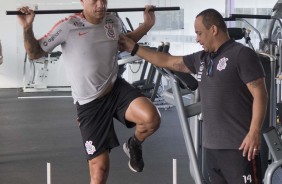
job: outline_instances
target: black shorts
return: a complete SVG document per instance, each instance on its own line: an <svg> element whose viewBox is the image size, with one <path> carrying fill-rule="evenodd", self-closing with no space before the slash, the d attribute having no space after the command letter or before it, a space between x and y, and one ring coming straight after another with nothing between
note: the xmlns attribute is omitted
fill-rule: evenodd
<svg viewBox="0 0 282 184"><path fill-rule="evenodd" d="M209 149L205 149L205 161L209 178L207 179L213 184L261 184L262 182L260 158L258 154L254 160L248 161L247 158L242 156L243 152L239 150L225 150Z"/></svg>
<svg viewBox="0 0 282 184"><path fill-rule="evenodd" d="M128 83L122 78L118 78L115 83L111 92L101 98L92 101L86 104L82 105L76 104L79 125L84 146L86 153L88 161L106 150L109 150L115 147L119 146L119 142L115 132L113 122L113 118L115 118L125 125L126 127L131 128L135 126L135 123L131 122L125 120L125 113L129 105L132 101L138 97L143 96L140 91Z"/></svg>

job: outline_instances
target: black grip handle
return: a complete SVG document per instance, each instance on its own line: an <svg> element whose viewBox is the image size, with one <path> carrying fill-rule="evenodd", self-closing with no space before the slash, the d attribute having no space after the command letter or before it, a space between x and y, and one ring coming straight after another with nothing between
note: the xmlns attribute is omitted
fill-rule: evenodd
<svg viewBox="0 0 282 184"><path fill-rule="evenodd" d="M271 19L271 16L269 15L258 15L244 14L231 14L229 18L236 18L234 19L239 18L243 18L258 19Z"/></svg>

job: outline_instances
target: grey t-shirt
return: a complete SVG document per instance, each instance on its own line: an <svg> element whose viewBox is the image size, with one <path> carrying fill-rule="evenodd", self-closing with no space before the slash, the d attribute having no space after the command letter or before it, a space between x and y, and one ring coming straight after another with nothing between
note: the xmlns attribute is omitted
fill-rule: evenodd
<svg viewBox="0 0 282 184"><path fill-rule="evenodd" d="M253 50L239 43L232 40L229 40L220 47L217 53L209 54L203 51L184 56L184 61L188 68L197 75L197 79L199 83L199 87L201 100L201 105L203 116L203 146L212 149L238 149L240 146L249 129L252 116L252 106L253 98L246 85L247 83L265 76L264 71L257 55ZM207 73L207 67L210 60L213 60L213 67L208 77Z"/></svg>
<svg viewBox="0 0 282 184"><path fill-rule="evenodd" d="M70 16L60 21L43 37L39 39L40 45L44 51L51 52L56 46L61 45L63 54L65 68L69 81L70 81L74 103L79 102L80 105L85 104L101 96L110 85L115 82L117 76L118 68L117 58L118 50L118 42L119 36L122 31L120 20L115 16L108 13L100 24L91 24L85 19L81 13Z"/></svg>

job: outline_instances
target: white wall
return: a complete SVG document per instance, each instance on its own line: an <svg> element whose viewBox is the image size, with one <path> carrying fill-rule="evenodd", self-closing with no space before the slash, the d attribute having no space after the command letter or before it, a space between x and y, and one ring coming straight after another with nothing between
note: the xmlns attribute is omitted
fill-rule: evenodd
<svg viewBox="0 0 282 184"><path fill-rule="evenodd" d="M15 9L16 0L11 0L9 1L1 2L0 11L0 20L1 24L0 33L0 37L2 44L3 54L4 58L4 62L0 67L0 87L13 87L17 86L17 52L16 23L15 18L11 16L5 16L5 10L11 9ZM0 0L3 1L5 0Z"/></svg>
<svg viewBox="0 0 282 184"><path fill-rule="evenodd" d="M25 52L23 46L22 30L17 21L16 16L9 16L5 15L6 10L16 10L17 7L21 5L31 5L38 4L39 9L68 9L72 8L81 9L79 0L40 0L10 0L8 1L0 0L1 4L0 9L0 23L1 21L0 38L2 44L4 59L4 63L0 67L0 88L7 88L22 87L23 83L23 62ZM184 30L168 31L160 31L150 32L148 36L148 40L155 41L151 44L156 44L162 41L168 41L172 43L170 51L172 54L179 55L191 53L200 49L201 49L199 45L195 43L194 23L195 17L199 12L207 8L214 8L223 13L225 12L225 0L212 0L214 1L200 0L196 1L190 0L141 0L137 1L129 0L109 0L108 8L142 7L146 4L152 4L158 6L179 6L184 9ZM60 17L63 17L67 15L37 15L34 24L35 35L39 37L46 33ZM54 65L50 65L49 81L51 85L57 85L68 84L67 80L64 75L64 69L61 60ZM235 0L235 7L273 7L276 1L272 0L251 0L247 1L243 0ZM133 27L137 27L139 23L143 21L142 12L132 12L130 13L119 13L123 17L130 17L133 23Z"/></svg>

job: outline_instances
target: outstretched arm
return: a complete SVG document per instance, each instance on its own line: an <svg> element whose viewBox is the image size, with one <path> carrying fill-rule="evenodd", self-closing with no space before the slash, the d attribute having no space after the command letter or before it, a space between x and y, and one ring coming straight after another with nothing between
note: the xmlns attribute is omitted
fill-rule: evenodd
<svg viewBox="0 0 282 184"><path fill-rule="evenodd" d="M20 24L21 25L23 29L24 45L27 53L30 59L37 59L46 55L47 55L47 53L43 51L39 44L38 40L35 38L33 30L33 23L35 16L35 14L33 10L28 7L24 7L17 9L26 15L19 15L17 16Z"/></svg>
<svg viewBox="0 0 282 184"><path fill-rule="evenodd" d="M122 51L126 50L124 51L130 52L133 54L135 54L156 66L163 68L166 68L171 70L176 71L187 73L191 73L184 63L183 58L182 56L173 56L169 54L160 52L157 52L151 49L138 45L136 45L137 43L131 39L123 35L120 35L119 44L119 49ZM132 53L134 47L138 46L137 51L135 48L136 53Z"/></svg>

